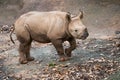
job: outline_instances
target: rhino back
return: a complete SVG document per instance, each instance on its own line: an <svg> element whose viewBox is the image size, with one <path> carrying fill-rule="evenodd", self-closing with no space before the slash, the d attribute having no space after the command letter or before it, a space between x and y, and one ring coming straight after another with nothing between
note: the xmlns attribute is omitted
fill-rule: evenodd
<svg viewBox="0 0 120 80"><path fill-rule="evenodd" d="M66 28L66 18L65 20L66 13L62 12L57 12L53 11L55 12L40 12L30 16L26 19L25 23L28 24L29 24L30 30L32 30L34 33L34 30L36 34L38 34L51 35L56 37L59 36L59 37L63 35L64 35Z"/></svg>
<svg viewBox="0 0 120 80"><path fill-rule="evenodd" d="M67 28L66 23L66 14L65 12L54 11L50 12L30 12L23 15L16 21L16 32L20 34L21 32L25 32L23 33L28 35L28 31L26 31L25 26L26 25L28 25L28 28L33 38L38 41L41 40L42 42L46 41L44 42L49 41L47 42L51 41L49 39L50 37L55 38L60 38L64 36L65 34L66 28L67 30L66 26ZM39 38L39 39L37 38L38 36Z"/></svg>

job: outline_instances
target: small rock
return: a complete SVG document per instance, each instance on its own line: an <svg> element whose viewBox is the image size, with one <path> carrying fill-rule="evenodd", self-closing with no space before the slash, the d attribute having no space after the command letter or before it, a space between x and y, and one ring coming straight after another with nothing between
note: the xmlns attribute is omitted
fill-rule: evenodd
<svg viewBox="0 0 120 80"><path fill-rule="evenodd" d="M22 75L20 74L16 74L18 75L14 75L15 78L19 80L22 79Z"/></svg>

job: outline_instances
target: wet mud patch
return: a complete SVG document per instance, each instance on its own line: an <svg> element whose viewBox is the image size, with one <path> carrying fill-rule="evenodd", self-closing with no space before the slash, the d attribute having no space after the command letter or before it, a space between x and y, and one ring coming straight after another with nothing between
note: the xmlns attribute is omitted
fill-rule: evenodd
<svg viewBox="0 0 120 80"><path fill-rule="evenodd" d="M26 64L23 65L18 63L18 54L17 49L14 49L6 51L0 54L0 55L5 57L3 63L5 71L8 77L12 77L13 78L23 80L28 79L30 80L35 79L42 80L40 79L47 80L88 80L98 80L105 79L111 80L115 78L114 75L115 73L119 78L119 74L116 73L119 73L120 67L120 47L118 46L119 42L119 40L117 39L88 39L84 41L77 41L77 48L72 52L72 56L70 60L63 62L59 62L57 61L58 57L57 53L54 47L50 44L40 47L32 47L31 50L31 55L35 57L35 60ZM69 47L69 44L65 43L64 46L65 47ZM110 76L113 75L112 79ZM108 78L110 77L110 79Z"/></svg>

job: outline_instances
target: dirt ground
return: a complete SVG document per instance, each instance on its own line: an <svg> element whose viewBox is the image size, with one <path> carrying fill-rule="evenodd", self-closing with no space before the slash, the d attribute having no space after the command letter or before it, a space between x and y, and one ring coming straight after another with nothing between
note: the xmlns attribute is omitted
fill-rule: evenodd
<svg viewBox="0 0 120 80"><path fill-rule="evenodd" d="M35 0L20 0L20 3L15 0L12 2L8 0L5 0L9 2L4 2L4 4L0 4L0 13L1 11L0 18L0 30L1 28L0 35L0 80L119 80L120 76L120 9L120 1L118 0L110 0L112 1L106 0L61 0L43 0L39 1ZM46 11L56 10L60 10L70 12L73 14L77 14L80 8L84 11L84 17L83 21L84 23L87 27L89 31L90 36L86 40L82 41L83 40L77 40L77 48L73 51L73 55L69 61L62 62L58 62L57 59L58 56L55 49L51 43L49 44L43 44L35 42L32 43L31 51L31 55L35 57L35 61L33 61L27 64L23 65L19 64L18 61L18 53L17 51L19 43L16 39L15 34L13 34L13 40L14 38L16 44L15 45L11 42L9 37L10 29L10 25L14 22L17 17L23 13L33 10ZM69 43L65 42L63 47L69 47ZM7 26L4 25L9 25Z"/></svg>
<svg viewBox="0 0 120 80"><path fill-rule="evenodd" d="M6 79L7 80L103 80L101 79L110 80L119 80L120 76L119 72L120 68L120 42L119 37L103 39L94 38L90 38L83 41L79 40L77 40L77 47L73 52L72 58L70 60L63 62L58 62L57 60L58 58L57 53L55 49L52 44L41 44L34 42L33 42L31 50L31 55L35 57L35 61L33 61L23 65L19 64L18 60L19 56L17 50L18 46L18 42L16 40L16 45L11 44L11 43L8 37L9 34L4 34L1 37L2 40L3 36L4 35L4 42L0 42L3 43L0 50L1 51L0 56L0 79L2 80ZM67 42L63 44L65 48L69 47L69 45ZM7 43L6 41L7 39Z"/></svg>

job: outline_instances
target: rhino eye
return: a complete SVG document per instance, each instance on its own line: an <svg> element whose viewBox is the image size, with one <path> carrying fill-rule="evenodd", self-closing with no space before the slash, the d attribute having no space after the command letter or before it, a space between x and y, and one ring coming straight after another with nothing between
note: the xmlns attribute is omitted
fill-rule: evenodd
<svg viewBox="0 0 120 80"><path fill-rule="evenodd" d="M78 32L78 30L75 30L75 32Z"/></svg>

